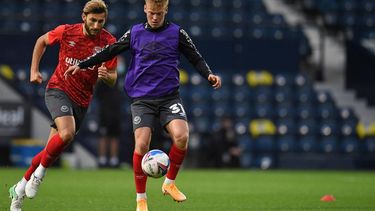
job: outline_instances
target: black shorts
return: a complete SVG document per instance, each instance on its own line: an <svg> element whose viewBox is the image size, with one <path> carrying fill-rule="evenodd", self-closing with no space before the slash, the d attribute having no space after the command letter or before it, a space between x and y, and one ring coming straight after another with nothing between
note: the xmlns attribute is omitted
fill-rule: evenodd
<svg viewBox="0 0 375 211"><path fill-rule="evenodd" d="M132 117L133 127L134 132L137 128L144 127L149 127L154 130L154 125L156 120L158 119L164 128L171 120L177 119L181 119L187 121L186 113L183 106L182 101L177 93L172 95L163 97L155 99L140 99L134 100L131 106Z"/></svg>
<svg viewBox="0 0 375 211"><path fill-rule="evenodd" d="M79 129L87 111L87 108L82 107L71 101L64 91L57 89L47 89L45 93L45 102L50 114L53 121L58 117L67 116L73 116L75 120L76 128L76 133L78 133ZM52 122L51 127L57 129L56 124Z"/></svg>

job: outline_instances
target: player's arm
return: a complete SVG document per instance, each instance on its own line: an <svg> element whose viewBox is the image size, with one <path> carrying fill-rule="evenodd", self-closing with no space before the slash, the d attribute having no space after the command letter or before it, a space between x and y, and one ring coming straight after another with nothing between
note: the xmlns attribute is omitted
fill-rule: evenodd
<svg viewBox="0 0 375 211"><path fill-rule="evenodd" d="M103 63L98 69L98 78L103 81L103 82L109 86L113 87L115 85L117 78L117 73L116 69L108 69L105 65L105 63Z"/></svg>
<svg viewBox="0 0 375 211"><path fill-rule="evenodd" d="M109 60L113 58L119 54L130 48L130 30L128 30L119 40L114 43L110 45L108 45L100 51L96 53L82 61L77 65L71 66L66 70L64 74L65 76L66 77L71 74L73 75L82 69L90 67L104 62Z"/></svg>
<svg viewBox="0 0 375 211"><path fill-rule="evenodd" d="M39 70L39 67L40 61L46 49L49 44L48 37L48 32L38 38L36 42L33 50L31 67L30 72L30 82L39 84L42 83L42 76Z"/></svg>
<svg viewBox="0 0 375 211"><path fill-rule="evenodd" d="M219 76L213 74L211 70L206 62L197 49L192 40L186 32L185 30L181 29L180 28L179 37L179 49L188 60L204 78L208 80L212 86L216 89L221 87L221 80Z"/></svg>

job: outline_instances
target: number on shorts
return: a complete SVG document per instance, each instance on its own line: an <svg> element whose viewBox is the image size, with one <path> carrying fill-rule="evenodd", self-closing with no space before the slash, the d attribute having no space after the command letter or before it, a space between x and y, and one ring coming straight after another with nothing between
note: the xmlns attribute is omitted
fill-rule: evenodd
<svg viewBox="0 0 375 211"><path fill-rule="evenodd" d="M168 108L170 108L173 114L182 112L182 114L185 114L185 111L182 105L183 104L177 103L172 105Z"/></svg>

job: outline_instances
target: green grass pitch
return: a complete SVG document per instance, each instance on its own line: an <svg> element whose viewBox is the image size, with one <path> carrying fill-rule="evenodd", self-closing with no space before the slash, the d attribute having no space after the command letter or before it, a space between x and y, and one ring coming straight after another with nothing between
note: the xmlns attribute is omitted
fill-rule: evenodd
<svg viewBox="0 0 375 211"><path fill-rule="evenodd" d="M225 211L248 210L375 210L375 172L355 171L298 171L276 170L265 171L253 170L194 170L182 169L177 181L178 186L187 196L187 201L183 203L177 203L161 193L161 185L164 179L157 179L149 178L147 190L149 210L162 211L185 210L198 211L202 210ZM34 210L64 210L91 211L98 210L102 211L135 210L135 190L133 182L133 174L131 169L113 170L76 170L50 169L36 198L24 200L24 211ZM8 188L20 179L26 169L15 169L1 168L0 173L1 194L0 211L9 210ZM333 194L337 201L329 202L323 202L319 199L325 194Z"/></svg>

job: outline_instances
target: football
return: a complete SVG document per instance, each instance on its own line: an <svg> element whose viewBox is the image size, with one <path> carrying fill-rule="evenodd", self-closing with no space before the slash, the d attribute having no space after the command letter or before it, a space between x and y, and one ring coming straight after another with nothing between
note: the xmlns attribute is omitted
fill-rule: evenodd
<svg viewBox="0 0 375 211"><path fill-rule="evenodd" d="M145 174L150 177L157 178L159 178L165 175L168 171L170 164L169 158L167 154L160 150L156 149L152 150L151 150L144 155L142 159L142 169Z"/></svg>

